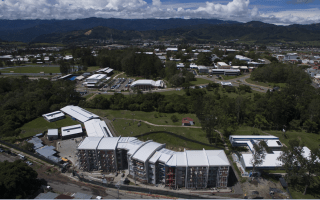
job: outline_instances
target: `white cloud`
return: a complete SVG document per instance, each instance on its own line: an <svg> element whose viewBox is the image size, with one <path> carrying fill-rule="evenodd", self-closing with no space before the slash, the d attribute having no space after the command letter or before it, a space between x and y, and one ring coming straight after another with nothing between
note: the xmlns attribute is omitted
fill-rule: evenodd
<svg viewBox="0 0 320 200"><path fill-rule="evenodd" d="M159 0L152 0L152 5L160 7L161 5L161 1Z"/></svg>
<svg viewBox="0 0 320 200"><path fill-rule="evenodd" d="M221 0L213 2L209 1L205 3L201 2L177 3L165 3L160 0L152 0L152 6L143 0L22 0L0 0L0 18L5 19L71 19L93 17L97 17L108 18L112 17L117 18L202 18L213 18L246 22L254 20L258 20L269 23L280 24L290 24L297 23L301 24L318 23L320 19L320 12L318 8L302 10L295 10L275 12L262 12L258 10L266 5L260 5L250 6L250 0L233 0L231 1Z"/></svg>

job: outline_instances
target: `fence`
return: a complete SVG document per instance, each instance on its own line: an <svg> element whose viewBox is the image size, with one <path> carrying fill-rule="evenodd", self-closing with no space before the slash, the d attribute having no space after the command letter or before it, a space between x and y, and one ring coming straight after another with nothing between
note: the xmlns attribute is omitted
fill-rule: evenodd
<svg viewBox="0 0 320 200"><path fill-rule="evenodd" d="M204 197L202 197L198 195L194 195L188 194L178 193L170 191L162 190L157 190L153 189L145 188L134 186L125 185L121 185L120 190L132 191L137 192L159 195L168 196L179 198L190 199L207 199ZM73 172L74 175L78 177L80 181L105 187L109 188L118 189L115 184L105 183L101 182L84 178L84 177L79 176L77 172Z"/></svg>
<svg viewBox="0 0 320 200"><path fill-rule="evenodd" d="M59 167L62 168L64 167L61 164L54 162L51 160L47 158L40 155L38 155L29 151L22 149L19 147L10 143L0 140L0 143L15 149L19 151L23 152L31 156L35 157L48 163Z"/></svg>
<svg viewBox="0 0 320 200"><path fill-rule="evenodd" d="M170 135L174 136L187 141L199 144L206 146L212 147L223 150L225 149L221 148L216 147L218 146L208 144L194 140L190 139L180 135L178 135L174 133L167 131L152 131L154 132L149 132L142 134L133 136L138 138L141 137L146 136L151 134L162 133L166 133Z"/></svg>

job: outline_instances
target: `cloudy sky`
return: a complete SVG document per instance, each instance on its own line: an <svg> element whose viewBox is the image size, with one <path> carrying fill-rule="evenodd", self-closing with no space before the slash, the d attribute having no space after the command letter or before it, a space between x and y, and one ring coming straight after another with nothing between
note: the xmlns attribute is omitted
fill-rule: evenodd
<svg viewBox="0 0 320 200"><path fill-rule="evenodd" d="M320 23L320 0L208 0L115 0L0 0L0 19L72 19L93 17L137 19L146 18L212 18L245 22L256 20L280 25Z"/></svg>

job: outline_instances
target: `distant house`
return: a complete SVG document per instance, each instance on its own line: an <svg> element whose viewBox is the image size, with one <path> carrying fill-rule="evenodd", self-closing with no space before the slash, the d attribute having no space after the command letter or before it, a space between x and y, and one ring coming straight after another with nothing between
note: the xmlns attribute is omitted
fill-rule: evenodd
<svg viewBox="0 0 320 200"><path fill-rule="evenodd" d="M188 126L195 125L194 120L192 118L186 117L187 118L183 118L182 121L182 126Z"/></svg>

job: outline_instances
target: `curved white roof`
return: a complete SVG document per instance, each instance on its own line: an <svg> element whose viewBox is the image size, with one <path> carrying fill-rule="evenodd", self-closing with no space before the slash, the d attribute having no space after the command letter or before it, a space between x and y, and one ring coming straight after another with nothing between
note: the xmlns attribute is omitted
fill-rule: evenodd
<svg viewBox="0 0 320 200"><path fill-rule="evenodd" d="M145 144L140 147L133 155L132 158L135 159L140 160L138 161L144 162L148 160L154 153L155 151L164 146L165 145L156 142L150 141L151 142L147 141L149 142L145 142Z"/></svg>
<svg viewBox="0 0 320 200"><path fill-rule="evenodd" d="M89 121L87 120L98 118L100 117L88 111L77 106L70 105L60 109L60 110L65 113L78 120L82 122Z"/></svg>
<svg viewBox="0 0 320 200"><path fill-rule="evenodd" d="M161 80L156 81L144 79L139 80L135 81L131 84L131 88L132 87L139 85L150 85L154 87L162 87L163 85L163 81Z"/></svg>
<svg viewBox="0 0 320 200"><path fill-rule="evenodd" d="M99 119L93 119L84 123L86 130L88 136L91 137L113 137L113 136L105 122Z"/></svg>

